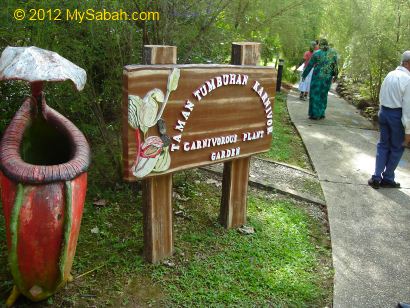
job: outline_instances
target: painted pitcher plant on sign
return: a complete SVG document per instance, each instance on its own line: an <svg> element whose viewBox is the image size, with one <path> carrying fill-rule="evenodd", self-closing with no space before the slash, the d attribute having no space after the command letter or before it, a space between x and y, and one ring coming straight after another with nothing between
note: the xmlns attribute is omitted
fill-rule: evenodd
<svg viewBox="0 0 410 308"><path fill-rule="evenodd" d="M128 95L128 122L131 127L135 129L135 138L137 149L136 157L131 170L134 176L141 179L152 172L162 172L167 170L170 166L171 160L169 149L171 141L170 137L166 133L165 121L161 118L171 93L177 89L180 75L180 69L174 68L168 77L167 92L165 96L161 90L156 88L148 92L143 99L139 96L133 95ZM147 136L148 129L156 125L158 126L159 136ZM140 136L143 135L143 140Z"/></svg>

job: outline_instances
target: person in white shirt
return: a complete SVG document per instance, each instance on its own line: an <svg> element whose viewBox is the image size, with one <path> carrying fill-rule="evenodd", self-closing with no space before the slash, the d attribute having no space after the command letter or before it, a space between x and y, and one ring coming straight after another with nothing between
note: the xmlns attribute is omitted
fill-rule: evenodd
<svg viewBox="0 0 410 308"><path fill-rule="evenodd" d="M377 151L375 169L374 173L367 183L376 190L380 187L393 188L399 188L400 184L395 181L395 170L401 158L404 151L404 147L410 145L410 49L402 54L401 63L395 70L388 73L382 84L379 97L380 105L379 118L380 138L377 147Z"/></svg>

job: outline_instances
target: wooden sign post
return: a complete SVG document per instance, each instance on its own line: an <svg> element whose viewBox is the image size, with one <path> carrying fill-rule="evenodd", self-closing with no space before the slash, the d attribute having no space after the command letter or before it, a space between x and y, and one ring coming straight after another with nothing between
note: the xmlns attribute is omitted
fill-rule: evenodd
<svg viewBox="0 0 410 308"><path fill-rule="evenodd" d="M237 159L224 163L221 204L220 211L220 221L223 226L227 228L232 228L246 224L247 194L248 182L249 174L250 156L248 156L243 158ZM231 63L235 65L257 65L260 60L260 43L232 43L232 54Z"/></svg>
<svg viewBox="0 0 410 308"><path fill-rule="evenodd" d="M221 162L224 162L223 188L220 221L227 228L239 226L246 222L246 203L250 156L269 150L271 144L273 104L276 71L271 67L261 67L255 66L259 60L259 43L234 43L232 63L241 63L241 65L175 65L176 55L176 48L171 46L146 46L144 57L147 65L136 65L126 66L124 70L123 147L124 179L128 181L143 179L144 228L144 255L147 260L154 263L173 255L172 196L172 173L178 171ZM154 65L160 60L162 65Z"/></svg>
<svg viewBox="0 0 410 308"><path fill-rule="evenodd" d="M166 258L172 256L174 251L173 236L172 187L172 173L153 177L143 180L142 186L143 208L144 221L143 222L144 244L144 256L147 261L154 263ZM177 58L177 48L174 46L164 46L148 45L144 47L144 64L176 64Z"/></svg>

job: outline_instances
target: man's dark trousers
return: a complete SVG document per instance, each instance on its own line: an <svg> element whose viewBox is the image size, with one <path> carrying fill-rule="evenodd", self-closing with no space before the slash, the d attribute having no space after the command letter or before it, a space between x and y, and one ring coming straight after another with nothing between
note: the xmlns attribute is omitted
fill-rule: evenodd
<svg viewBox="0 0 410 308"><path fill-rule="evenodd" d="M382 180L389 182L394 182L395 177L394 172L401 158L404 151L403 143L405 132L401 121L402 113L402 108L390 108L381 106L379 117L380 139L377 145L377 149L375 173L373 179L380 182Z"/></svg>

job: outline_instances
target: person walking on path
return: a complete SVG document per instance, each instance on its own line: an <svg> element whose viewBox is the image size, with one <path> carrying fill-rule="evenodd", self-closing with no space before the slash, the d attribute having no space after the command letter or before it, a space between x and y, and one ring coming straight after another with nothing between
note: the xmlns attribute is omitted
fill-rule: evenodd
<svg viewBox="0 0 410 308"><path fill-rule="evenodd" d="M399 188L400 184L395 181L395 170L401 158L404 151L404 146L410 145L410 49L402 54L401 63L395 70L388 73L383 82L380 91L379 99L380 103L379 120L380 139L377 145L377 150L375 167L375 171L371 178L368 180L368 184L372 187L376 189L380 187L395 188Z"/></svg>
<svg viewBox="0 0 410 308"><path fill-rule="evenodd" d="M309 108L308 114L310 119L316 120L324 118L327 105L327 100L328 92L330 89L332 81L336 81L338 73L337 62L337 56L334 50L330 51L328 43L326 39L320 39L319 44L320 50L314 52L309 62L302 75L302 80L306 79L312 69L313 69L313 73L310 87Z"/></svg>
<svg viewBox="0 0 410 308"><path fill-rule="evenodd" d="M313 70L311 70L311 71L304 80L302 80L299 84L298 90L300 91L300 96L298 97L302 100L305 100L309 94L312 75L313 74ZM306 68L314 52L319 49L317 41L312 41L310 44L309 50L304 53L303 58L303 62L299 65L303 64L303 68ZM301 78L302 79L302 75Z"/></svg>

